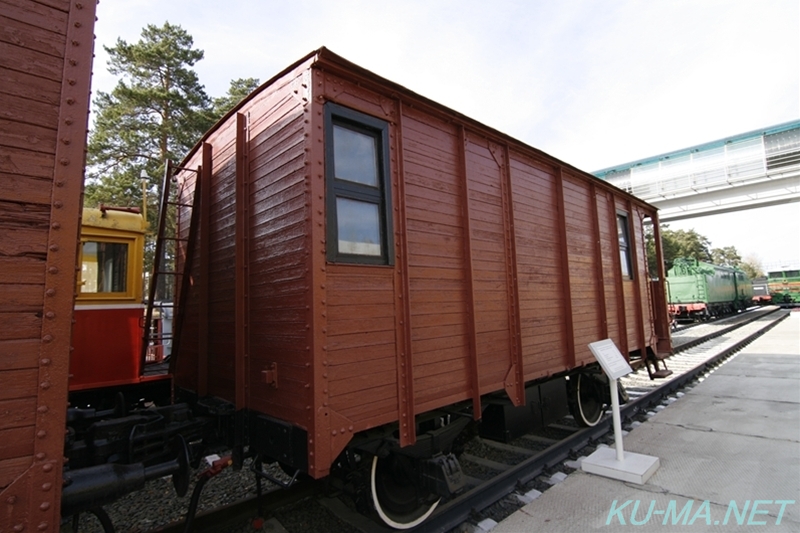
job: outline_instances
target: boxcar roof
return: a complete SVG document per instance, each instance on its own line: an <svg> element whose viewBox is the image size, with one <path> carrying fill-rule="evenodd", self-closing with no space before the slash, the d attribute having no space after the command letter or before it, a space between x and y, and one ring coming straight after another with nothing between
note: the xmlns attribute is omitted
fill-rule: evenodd
<svg viewBox="0 0 800 533"><path fill-rule="evenodd" d="M296 61L264 83L242 100L216 123L195 145L187 154L181 166L188 162L206 139L249 101L265 89L302 64L308 62L310 67L318 66L353 75L368 83L381 87L383 90L425 107L428 111L462 123L470 128L524 149L526 151L542 155L588 180L594 181L599 186L613 190L640 205L656 211L656 207L621 189L593 175L540 150L454 110L412 91L401 85L380 76L336 54L322 46Z"/></svg>

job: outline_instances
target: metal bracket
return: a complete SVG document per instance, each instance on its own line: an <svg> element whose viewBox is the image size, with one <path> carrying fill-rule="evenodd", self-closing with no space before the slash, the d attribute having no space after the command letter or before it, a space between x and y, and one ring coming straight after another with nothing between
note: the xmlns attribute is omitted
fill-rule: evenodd
<svg viewBox="0 0 800 533"><path fill-rule="evenodd" d="M278 377L277 362L269 363L268 369L262 371L266 384L274 388L278 388Z"/></svg>

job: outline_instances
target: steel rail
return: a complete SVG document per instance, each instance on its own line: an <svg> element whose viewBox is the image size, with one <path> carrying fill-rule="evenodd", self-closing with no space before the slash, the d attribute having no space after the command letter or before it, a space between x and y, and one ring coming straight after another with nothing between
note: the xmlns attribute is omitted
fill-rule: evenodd
<svg viewBox="0 0 800 533"><path fill-rule="evenodd" d="M745 325L765 317L780 310L781 309L773 305L773 309L766 308L750 311L754 315L745 317L742 314L735 317L728 317L722 320L729 320L733 318L739 318L740 320L733 321L731 325L712 332L706 335L702 335L682 343L674 344L673 353L679 353L718 337L726 334ZM709 326L720 325L712 323L713 324L700 324L700 327L704 325Z"/></svg>
<svg viewBox="0 0 800 533"><path fill-rule="evenodd" d="M412 531L437 532L444 533L457 527L474 515L532 480L548 468L558 464L571 456L577 455L577 451L601 438L612 431L612 416L606 416L596 426L582 429L546 449L541 453L522 462L490 480L471 489L462 496L440 507L439 511L418 528ZM788 312L757 331L668 382L621 406L621 416L623 420L628 419L650 407L674 391L684 386L707 369L738 351L748 344L774 327L781 321L789 316ZM773 314L769 313L758 318L762 319Z"/></svg>
<svg viewBox="0 0 800 533"><path fill-rule="evenodd" d="M483 510L531 481L547 469L557 465L571 457L576 457L581 449L598 441L612 431L612 416L605 416L596 426L581 429L487 481L475 486L459 497L442 505L427 521L410 531L444 533L458 527L466 521L476 516ZM762 328L677 376L621 406L621 418L626 420L646 411L674 391L681 388L711 367L740 350L745 346L774 327L790 314L785 310L781 315ZM259 514L259 502L255 496L198 514L194 531L204 533L227 530L234 524L240 524ZM261 511L271 512L317 493L319 485L312 481L303 481L288 489L276 489L263 495L260 504ZM707 341L755 321L773 318L776 310L742 321L703 338ZM157 529L161 533L178 533L184 530L185 522L181 520ZM386 528L377 523L362 522L357 528L367 532L386 532Z"/></svg>

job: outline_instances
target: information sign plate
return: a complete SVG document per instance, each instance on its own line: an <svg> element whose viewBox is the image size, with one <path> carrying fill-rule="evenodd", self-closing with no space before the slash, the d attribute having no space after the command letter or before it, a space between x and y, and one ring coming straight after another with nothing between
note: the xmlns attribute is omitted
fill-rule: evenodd
<svg viewBox="0 0 800 533"><path fill-rule="evenodd" d="M588 346L609 378L615 380L632 372L632 368L610 338L604 340L591 343Z"/></svg>

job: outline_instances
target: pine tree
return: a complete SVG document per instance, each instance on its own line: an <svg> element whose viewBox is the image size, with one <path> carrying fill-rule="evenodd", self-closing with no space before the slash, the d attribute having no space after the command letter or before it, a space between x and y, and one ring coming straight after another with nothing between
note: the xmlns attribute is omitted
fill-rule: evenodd
<svg viewBox="0 0 800 533"><path fill-rule="evenodd" d="M255 78L240 78L231 81L227 94L222 97L214 98L212 108L212 116L214 120L218 120L243 99L256 89L260 83L259 79Z"/></svg>
<svg viewBox="0 0 800 533"><path fill-rule="evenodd" d="M114 46L105 48L109 55L109 72L121 78L111 93L99 92L93 102L95 118L87 149L87 179L84 204L88 207L96 207L101 204L126 207L140 207L143 202L143 187L146 195L148 225L151 233L145 243L145 272L151 272L155 245L152 234L156 230L163 178L167 161L179 162L213 124L259 85L259 79L245 78L232 80L226 96L212 99L208 95L192 67L205 56L202 50L195 49L192 37L179 26L167 22L161 27L150 25L143 28L140 41L130 44L119 38ZM168 250L164 259L169 263L172 259ZM142 175L148 177L142 184Z"/></svg>
<svg viewBox="0 0 800 533"><path fill-rule="evenodd" d="M212 124L211 102L192 67L203 58L203 50L193 49L193 38L180 27L167 22L161 27L150 25L143 29L141 39L132 45L119 38L115 46L105 48L110 56L109 71L121 78L112 93L99 92L94 102L95 121L88 145L88 170L85 203L89 207L102 203L127 206L141 205L142 191L140 178L143 172L150 178L146 184L151 227L155 218L165 164L168 159L180 160L183 156Z"/></svg>

